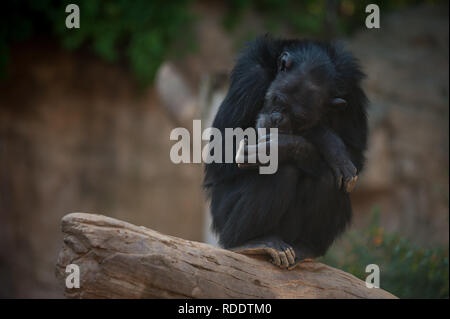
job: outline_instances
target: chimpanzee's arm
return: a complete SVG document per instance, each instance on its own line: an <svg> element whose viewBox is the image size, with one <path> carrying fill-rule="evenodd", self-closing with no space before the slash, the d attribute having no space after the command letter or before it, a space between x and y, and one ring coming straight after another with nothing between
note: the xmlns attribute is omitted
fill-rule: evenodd
<svg viewBox="0 0 450 319"><path fill-rule="evenodd" d="M259 143L255 145L245 145L243 149L238 151L243 153L237 156L253 157L257 157L258 149L264 145L267 150L274 146L275 142L278 150L278 161L280 165L288 163L292 164L305 173L311 176L319 176L325 164L323 158L314 144L302 136L287 134L277 134L277 139L273 139L271 133L264 138L261 138ZM258 163L248 163L238 164L241 169L249 169L258 167L262 164Z"/></svg>
<svg viewBox="0 0 450 319"><path fill-rule="evenodd" d="M258 152L258 148L265 143L268 149L270 144L277 143L278 151L278 160L280 164L287 163L291 163L307 174L314 176L318 176L323 169L324 164L329 166L332 170L336 178L338 188L343 187L347 192L351 192L357 180L357 170L353 164L346 150L346 146L339 137L330 130L320 127L309 131L303 136L284 134L278 134L277 140L272 139L269 134L267 142L261 142L256 145L245 145L244 150L245 156L253 156ZM259 167L260 163L246 163L239 166L243 168Z"/></svg>
<svg viewBox="0 0 450 319"><path fill-rule="evenodd" d="M231 74L230 87L226 97L219 108L213 123L213 127L219 129L224 137L226 128L241 128L244 130L255 125L256 117L263 105L266 92L277 71L277 59L284 47L284 42L280 40L273 40L269 37L262 37L250 43L246 49L242 52ZM205 174L204 185L207 186L217 184L225 180L230 180L242 173L236 163L225 163L224 157L222 163L211 163L205 165ZM225 157L225 143L221 143L223 144L222 156ZM233 158L235 158L235 147L233 147Z"/></svg>
<svg viewBox="0 0 450 319"><path fill-rule="evenodd" d="M347 192L351 192L355 185L357 178L357 170L352 161L345 145L341 138L331 130L322 126L318 126L305 134L304 136L315 145L318 151L333 171L337 181L338 188L343 187Z"/></svg>

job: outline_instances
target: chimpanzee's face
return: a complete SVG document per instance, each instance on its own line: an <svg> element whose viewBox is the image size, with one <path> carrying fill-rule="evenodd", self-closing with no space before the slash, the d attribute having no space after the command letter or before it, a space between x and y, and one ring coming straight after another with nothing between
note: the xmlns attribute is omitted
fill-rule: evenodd
<svg viewBox="0 0 450 319"><path fill-rule="evenodd" d="M319 57L305 60L303 56L297 56L295 53L283 52L279 58L278 63L278 74L270 86L266 94L265 104L261 113L266 114L276 113L289 117L293 131L300 131L313 126L318 123L326 112L329 103L332 98L330 88L333 82L333 77L334 67L329 60L323 60Z"/></svg>

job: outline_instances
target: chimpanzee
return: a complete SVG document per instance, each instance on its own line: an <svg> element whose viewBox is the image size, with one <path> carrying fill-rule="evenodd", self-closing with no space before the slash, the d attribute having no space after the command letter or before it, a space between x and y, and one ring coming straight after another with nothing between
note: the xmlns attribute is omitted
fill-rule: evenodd
<svg viewBox="0 0 450 319"><path fill-rule="evenodd" d="M337 44L295 39L289 40L275 39L267 35L250 42L240 55L232 72L229 90L216 115L213 126L224 133L225 128L278 127L278 157L280 166L277 172L271 175L259 174L258 170L248 169L260 164L214 163L206 164L205 169L204 187L211 202L212 228L219 236L219 243L225 248L247 254L267 254L278 267L291 269L304 259L322 256L350 222L352 213L349 195L364 164L364 153L367 143L367 123L366 108L368 101L360 85L364 75L353 55ZM244 151L247 156L256 150L258 145L246 145ZM269 134L261 143L275 143Z"/></svg>

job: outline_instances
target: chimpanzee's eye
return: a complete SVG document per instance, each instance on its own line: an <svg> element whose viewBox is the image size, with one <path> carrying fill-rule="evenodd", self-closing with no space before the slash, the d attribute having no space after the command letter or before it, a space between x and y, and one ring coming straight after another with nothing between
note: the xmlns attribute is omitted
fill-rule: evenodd
<svg viewBox="0 0 450 319"><path fill-rule="evenodd" d="M284 52L280 55L279 60L279 71L287 71L292 65L292 58L288 52Z"/></svg>

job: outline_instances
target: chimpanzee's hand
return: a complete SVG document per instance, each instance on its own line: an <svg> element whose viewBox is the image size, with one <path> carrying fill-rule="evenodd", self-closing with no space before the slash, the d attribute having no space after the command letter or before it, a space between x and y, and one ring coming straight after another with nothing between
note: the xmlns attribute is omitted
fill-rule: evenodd
<svg viewBox="0 0 450 319"><path fill-rule="evenodd" d="M339 189L343 188L348 193L352 192L355 186L356 182L358 178L357 174L357 170L348 156L344 156L341 154L336 154L332 157L329 157L326 159L331 168L332 169L336 179L337 185Z"/></svg>
<svg viewBox="0 0 450 319"><path fill-rule="evenodd" d="M239 168L254 168L265 164L263 164L258 161L258 150L265 147L265 149L270 151L278 149L278 159L279 163L282 163L293 158L294 153L302 150L302 143L306 141L303 137L289 134L269 134L259 138L257 144L249 145L247 139L242 140L236 156L236 160L238 163Z"/></svg>
<svg viewBox="0 0 450 319"><path fill-rule="evenodd" d="M352 161L350 156L347 151L347 147L339 136L332 131L322 126L319 126L309 132L309 137L318 149L320 153L335 175L337 187L344 190L349 193L354 189L357 179L357 170Z"/></svg>

